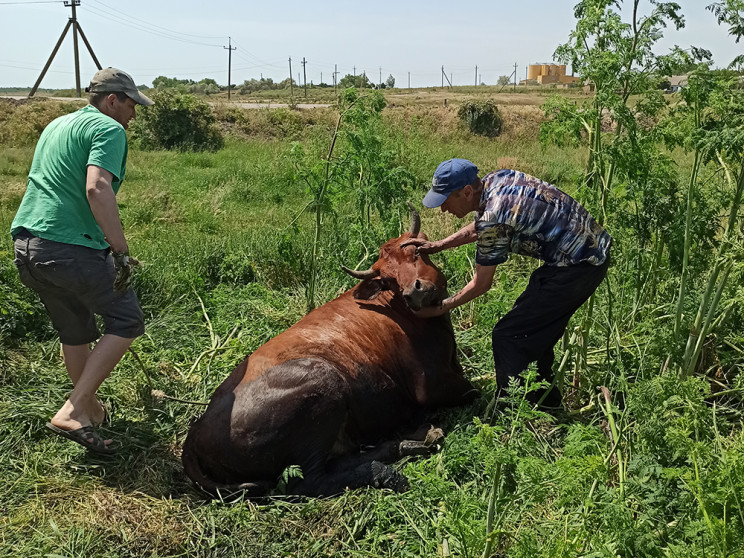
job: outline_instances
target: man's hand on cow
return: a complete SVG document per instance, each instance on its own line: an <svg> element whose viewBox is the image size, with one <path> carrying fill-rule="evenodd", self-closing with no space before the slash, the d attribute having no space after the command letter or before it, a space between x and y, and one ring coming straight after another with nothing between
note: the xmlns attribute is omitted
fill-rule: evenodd
<svg viewBox="0 0 744 558"><path fill-rule="evenodd" d="M409 246L415 246L417 254L430 254L439 252L443 250L443 248L439 242L433 242L423 239L419 238L415 238L406 241L399 246L402 248Z"/></svg>
<svg viewBox="0 0 744 558"><path fill-rule="evenodd" d="M130 287L133 268L141 263L138 260L128 255L128 252L113 252L112 254L114 261L114 265L116 273L113 286L115 291L120 292L126 292Z"/></svg>

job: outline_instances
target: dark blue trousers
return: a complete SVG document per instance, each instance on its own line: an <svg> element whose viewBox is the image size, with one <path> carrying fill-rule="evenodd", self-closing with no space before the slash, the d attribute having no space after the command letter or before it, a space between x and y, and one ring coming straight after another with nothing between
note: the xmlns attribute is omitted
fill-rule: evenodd
<svg viewBox="0 0 744 558"><path fill-rule="evenodd" d="M542 266L532 273L527 288L518 298L513 307L493 328L492 343L497 383L500 391L507 387L511 378L516 377L533 362L537 363L538 378L553 382L554 348L564 333L571 317L596 289L605 277L609 263L609 255L604 264L597 266L586 263L566 267ZM560 394L553 390L544 402L551 406L560 402Z"/></svg>

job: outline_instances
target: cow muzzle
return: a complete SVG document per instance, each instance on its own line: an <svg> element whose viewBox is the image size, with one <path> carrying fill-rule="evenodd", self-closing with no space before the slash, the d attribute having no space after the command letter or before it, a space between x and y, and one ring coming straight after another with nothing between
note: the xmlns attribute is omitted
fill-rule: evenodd
<svg viewBox="0 0 744 558"><path fill-rule="evenodd" d="M441 295L440 291L434 283L426 280L417 279L402 291L402 295L408 306L413 310L419 310L423 307L433 305L437 303L441 300Z"/></svg>

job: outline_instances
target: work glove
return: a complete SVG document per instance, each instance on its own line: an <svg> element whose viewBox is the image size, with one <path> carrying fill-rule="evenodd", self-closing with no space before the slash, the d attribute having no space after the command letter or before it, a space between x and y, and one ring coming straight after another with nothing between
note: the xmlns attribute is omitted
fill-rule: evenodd
<svg viewBox="0 0 744 558"><path fill-rule="evenodd" d="M112 252L114 263L116 273L113 286L115 291L120 292L126 292L130 287L133 268L141 263L138 260L128 255L128 252Z"/></svg>

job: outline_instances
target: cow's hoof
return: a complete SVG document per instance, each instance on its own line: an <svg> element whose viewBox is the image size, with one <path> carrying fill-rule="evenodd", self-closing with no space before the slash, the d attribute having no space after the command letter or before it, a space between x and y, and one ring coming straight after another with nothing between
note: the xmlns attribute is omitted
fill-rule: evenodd
<svg viewBox="0 0 744 558"><path fill-rule="evenodd" d="M402 440L399 445L399 453L401 457L412 456L428 456L436 451L436 446L427 446L423 441L409 440Z"/></svg>
<svg viewBox="0 0 744 558"><path fill-rule="evenodd" d="M371 465L372 473L372 483L375 488L386 488L398 492L406 492L410 487L409 483L406 477L398 472L393 467L374 460Z"/></svg>

